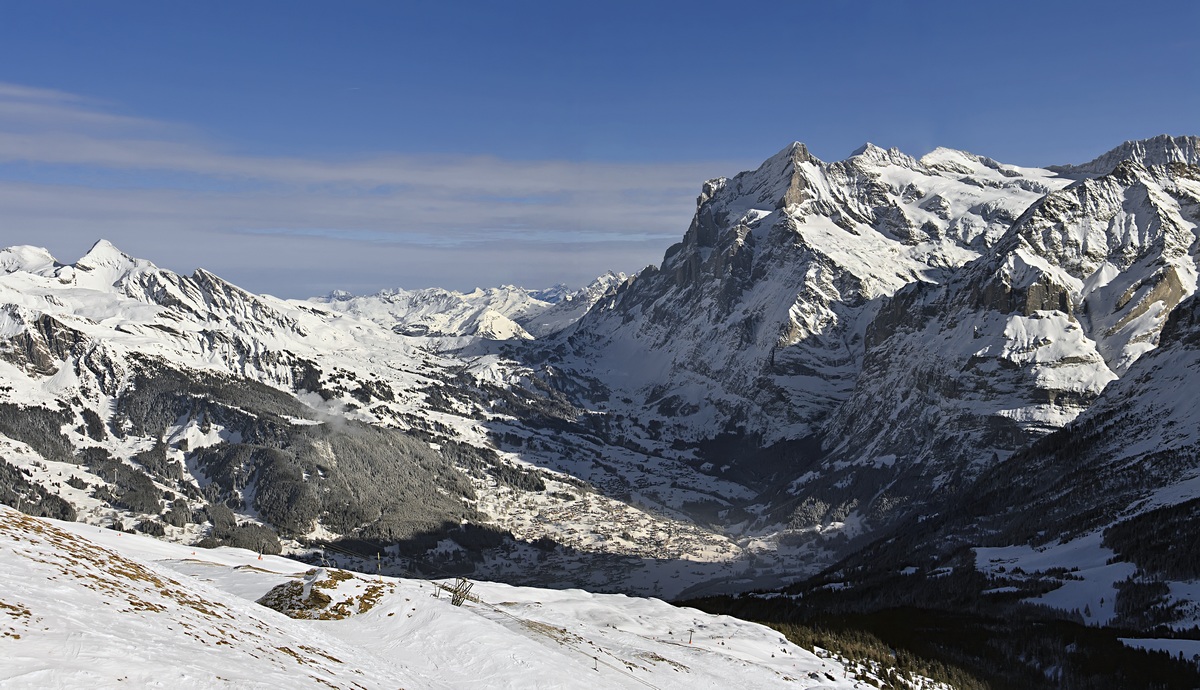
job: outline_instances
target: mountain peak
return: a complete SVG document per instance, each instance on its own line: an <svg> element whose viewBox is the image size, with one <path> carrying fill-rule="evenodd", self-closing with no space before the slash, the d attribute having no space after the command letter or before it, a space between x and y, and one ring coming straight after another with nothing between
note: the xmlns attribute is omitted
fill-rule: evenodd
<svg viewBox="0 0 1200 690"><path fill-rule="evenodd" d="M868 141L863 144L850 153L851 158L865 155L870 156L874 156L880 153L884 153L884 149Z"/></svg>
<svg viewBox="0 0 1200 690"><path fill-rule="evenodd" d="M101 239L94 243L90 250L76 262L76 266L85 269L103 267L118 267L137 263L134 259L123 252L106 239Z"/></svg>
<svg viewBox="0 0 1200 690"><path fill-rule="evenodd" d="M813 156L804 143L796 141L790 144L766 161L755 173L756 178L766 174L766 180L773 186L780 181L786 181L786 185L776 191L775 207L781 209L798 203L808 197L807 191L809 182L801 166L806 163L816 166L823 165L822 161Z"/></svg>
<svg viewBox="0 0 1200 690"><path fill-rule="evenodd" d="M979 161L979 157L966 151L944 147L938 147L920 158L919 162L929 168L948 170L954 170L968 174Z"/></svg>
<svg viewBox="0 0 1200 690"><path fill-rule="evenodd" d="M73 281L80 286L101 290L108 290L136 273L152 270L156 268L151 262L134 258L123 252L107 240L99 239L87 253L72 265L63 267L58 275L61 280Z"/></svg>
<svg viewBox="0 0 1200 690"><path fill-rule="evenodd" d="M794 141L769 158L762 167L766 167L774 163L788 164L786 163L796 164L807 162L817 164L821 164L820 160L813 156L805 144L798 141Z"/></svg>
<svg viewBox="0 0 1200 690"><path fill-rule="evenodd" d="M1021 174L1016 167L1003 164L991 158L961 150L943 147L939 147L919 158L919 164L931 170L962 175L992 174L987 171L998 173L1008 178L1017 177Z"/></svg>
<svg viewBox="0 0 1200 690"><path fill-rule="evenodd" d="M919 163L913 158L894 147L885 149L870 142L866 142L852 152L848 160L864 161L882 165L897 165L910 168L916 167Z"/></svg>
<svg viewBox="0 0 1200 690"><path fill-rule="evenodd" d="M537 290L527 290L528 294L534 299L544 302L555 303L569 298L574 291L564 283L560 283L548 288Z"/></svg>
<svg viewBox="0 0 1200 690"><path fill-rule="evenodd" d="M0 251L0 273L7 274L21 272L39 274L46 274L58 266L57 262L47 249L29 245L19 245L5 248Z"/></svg>
<svg viewBox="0 0 1200 690"><path fill-rule="evenodd" d="M1050 170L1070 175L1098 176L1110 173L1122 162L1134 162L1148 167L1180 163L1188 165L1200 165L1200 136L1174 136L1163 134L1151 138L1127 141L1087 163L1080 165L1050 166Z"/></svg>

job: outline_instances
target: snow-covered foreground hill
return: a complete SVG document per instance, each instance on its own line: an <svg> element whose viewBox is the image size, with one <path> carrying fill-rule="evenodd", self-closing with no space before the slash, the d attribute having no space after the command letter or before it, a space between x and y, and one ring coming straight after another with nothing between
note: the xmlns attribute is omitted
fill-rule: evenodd
<svg viewBox="0 0 1200 690"><path fill-rule="evenodd" d="M869 688L834 658L821 658L786 641L778 632L755 624L668 605L658 600L477 583L464 605L456 607L436 583L316 569L295 561L232 548L199 549L81 524L34 518L0 505L0 685L9 688L176 687L298 688L303 687L368 688L719 688L740 687ZM294 618L255 602L270 592L276 609L298 608L308 618Z"/></svg>

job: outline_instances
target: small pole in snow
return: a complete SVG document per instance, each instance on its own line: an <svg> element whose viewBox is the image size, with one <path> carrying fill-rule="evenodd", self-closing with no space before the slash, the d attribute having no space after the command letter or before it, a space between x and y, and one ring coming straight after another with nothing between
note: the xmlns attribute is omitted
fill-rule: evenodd
<svg viewBox="0 0 1200 690"><path fill-rule="evenodd" d="M691 645L692 643L692 638L694 630L689 630L689 643L687 644Z"/></svg>
<svg viewBox="0 0 1200 690"><path fill-rule="evenodd" d="M377 570L378 578L380 582L382 581L381 572L381 554L377 550Z"/></svg>
<svg viewBox="0 0 1200 690"><path fill-rule="evenodd" d="M594 670L598 672L598 658L594 656L593 658L594 662Z"/></svg>

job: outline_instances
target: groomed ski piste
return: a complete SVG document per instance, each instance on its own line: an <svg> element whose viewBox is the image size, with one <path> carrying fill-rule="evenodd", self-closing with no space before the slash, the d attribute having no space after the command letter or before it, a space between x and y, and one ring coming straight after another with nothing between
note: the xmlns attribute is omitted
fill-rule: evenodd
<svg viewBox="0 0 1200 690"><path fill-rule="evenodd" d="M296 561L233 548L201 549L78 523L33 518L0 505L0 688L218 687L257 688L769 688L874 688L865 669L795 646L773 629L723 616L715 616L652 599L475 583L457 607L449 590L456 583L374 576L312 566Z"/></svg>

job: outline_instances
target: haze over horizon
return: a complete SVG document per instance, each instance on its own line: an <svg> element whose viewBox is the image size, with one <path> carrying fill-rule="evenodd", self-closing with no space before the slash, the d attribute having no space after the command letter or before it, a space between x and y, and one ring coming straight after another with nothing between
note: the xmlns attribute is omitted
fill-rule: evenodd
<svg viewBox="0 0 1200 690"><path fill-rule="evenodd" d="M840 160L865 141L919 156L938 146L962 149L1021 166L1084 162L1124 141L1162 134L1194 134L1200 95L1187 85L1200 64L1199 40L1167 29L1197 24L1200 6L1182 2L1143 2L1135 23L1117 2L975 5L944 2L827 4L611 3L599 6L525 2L491 5L265 3L212 6L128 2L104 6L45 1L0 9L0 243L45 245L61 261L75 261L99 238L179 273L203 267L252 291L301 298L341 289L361 294L387 288L581 285L607 270L634 272L653 262L686 231L703 180L747 170L796 139L824 160Z"/></svg>

